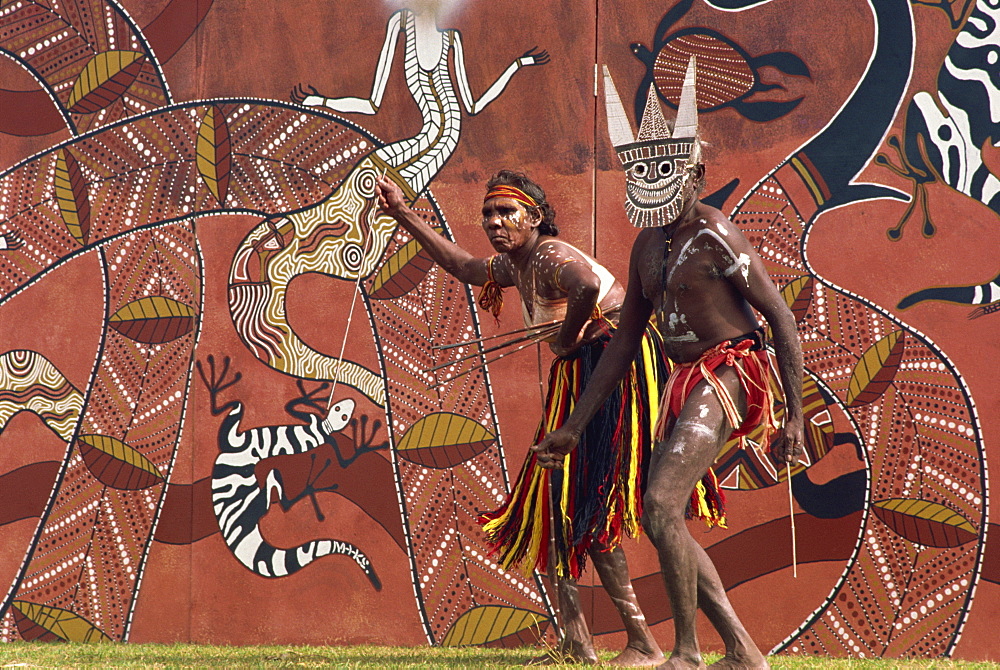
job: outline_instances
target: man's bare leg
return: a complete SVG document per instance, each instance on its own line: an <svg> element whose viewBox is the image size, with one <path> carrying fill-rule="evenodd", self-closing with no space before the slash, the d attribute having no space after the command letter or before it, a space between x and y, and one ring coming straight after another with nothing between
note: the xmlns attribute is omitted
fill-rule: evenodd
<svg viewBox="0 0 1000 670"><path fill-rule="evenodd" d="M591 634L580 604L579 593L576 580L568 579L559 579L556 587L559 604L560 623L563 627L563 637L555 653L550 653L530 660L527 665L544 665L571 662L586 664L597 664L598 657L593 645Z"/></svg>
<svg viewBox="0 0 1000 670"><path fill-rule="evenodd" d="M597 663L598 659L589 629L580 604L579 593L576 580L568 579L560 579L558 585L558 591L562 621L564 628L564 637L561 647L562 655L577 662L589 664Z"/></svg>
<svg viewBox="0 0 1000 670"><path fill-rule="evenodd" d="M609 595L623 621L628 640L626 647L620 654L610 661L610 665L625 666L654 666L664 662L664 656L650 630L636 598L630 579L624 550L619 546L608 552L601 547L592 547L589 553L604 588Z"/></svg>
<svg viewBox="0 0 1000 670"><path fill-rule="evenodd" d="M726 651L725 656L710 667L715 668L770 668L766 658L759 650L742 624L731 605L714 565L700 544L696 551L699 569L698 586L698 604L723 639Z"/></svg>
<svg viewBox="0 0 1000 670"><path fill-rule="evenodd" d="M704 667L696 632L696 610L700 603L726 644L727 652L719 667L767 668L767 661L754 644L733 611L713 565L705 552L689 533L684 517L691 491L714 461L718 452L732 431L714 391L704 380L694 390L673 426L668 439L655 447L652 457L645 501L645 528L657 550L673 612L675 628L675 645L669 660L661 667L674 668ZM734 369L719 367L716 372L740 406L746 404Z"/></svg>

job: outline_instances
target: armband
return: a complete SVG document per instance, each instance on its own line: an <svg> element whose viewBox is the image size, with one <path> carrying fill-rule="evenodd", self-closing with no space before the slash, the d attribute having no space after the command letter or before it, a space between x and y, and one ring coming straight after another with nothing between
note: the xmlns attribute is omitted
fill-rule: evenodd
<svg viewBox="0 0 1000 670"><path fill-rule="evenodd" d="M478 304L484 309L488 311L494 316L495 320L499 323L499 315L503 307L503 287L495 281L493 274L492 265L496 255L487 258L487 272L488 280L482 287L478 299Z"/></svg>

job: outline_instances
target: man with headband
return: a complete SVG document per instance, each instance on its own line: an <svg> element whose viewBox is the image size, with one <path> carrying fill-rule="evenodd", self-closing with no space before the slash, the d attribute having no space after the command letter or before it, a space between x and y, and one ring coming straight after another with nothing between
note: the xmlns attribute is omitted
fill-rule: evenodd
<svg viewBox="0 0 1000 670"><path fill-rule="evenodd" d="M617 665L649 666L665 659L651 634L631 586L621 538L640 533L642 479L662 383L666 375L661 341L654 327L644 328L638 351L612 398L595 410L595 419L580 432L580 449L554 469L538 468L534 454L529 454L504 506L482 516L483 526L503 570L518 566L526 573L549 570L556 583L564 634L559 657L538 660L572 660L593 663L598 660L580 604L576 583L589 556L621 616L628 639L627 648L612 661ZM406 228L443 268L462 282L483 287L479 303L497 316L503 305L503 287L517 287L526 328L539 325L556 357L552 365L543 416L535 442L557 427L573 407L613 332L625 291L612 275L589 256L556 237L555 213L538 185L521 173L501 171L488 182L481 224L497 254L478 259L444 238L406 206L402 193L390 179L380 179L377 188L379 207Z"/></svg>
<svg viewBox="0 0 1000 670"><path fill-rule="evenodd" d="M718 490L711 467L721 448L733 437L743 441L752 429L763 426L761 444L768 445L775 426L764 332L753 314L755 308L770 324L786 406L785 428L771 446L780 462L794 463L802 452L803 430L801 391L803 364L794 318L748 240L723 213L697 200L704 186L695 99L695 65L693 57L688 65L673 131L664 120L653 86L636 140L606 68L605 87L611 139L626 169L626 209L633 224L642 229L632 248L628 289L619 326L588 387L563 427L532 448L543 467L559 467L562 460L573 453L577 438L603 400L614 389L640 342L645 325L654 313L663 330L666 351L676 364L663 395L644 500L644 526L658 553L674 617L675 645L664 668L704 667L694 623L699 606L725 642L726 654L717 667L761 668L769 665L733 611L711 559L689 532L684 518L694 516L713 524L725 524L721 496L708 495L709 506L692 505L691 490Z"/></svg>

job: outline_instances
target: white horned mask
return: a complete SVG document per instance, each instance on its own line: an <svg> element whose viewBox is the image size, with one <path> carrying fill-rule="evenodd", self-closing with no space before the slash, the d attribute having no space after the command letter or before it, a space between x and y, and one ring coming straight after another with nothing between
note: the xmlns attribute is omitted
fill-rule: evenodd
<svg viewBox="0 0 1000 670"><path fill-rule="evenodd" d="M626 211L633 226L640 228L666 226L678 216L684 203L684 186L693 174L692 168L700 163L701 156L698 126L695 84L695 56L689 60L681 92L676 120L672 131L663 114L654 85L650 85L646 105L637 137L633 138L631 125L614 85L608 67L604 66L605 98L610 139L624 167L626 174Z"/></svg>

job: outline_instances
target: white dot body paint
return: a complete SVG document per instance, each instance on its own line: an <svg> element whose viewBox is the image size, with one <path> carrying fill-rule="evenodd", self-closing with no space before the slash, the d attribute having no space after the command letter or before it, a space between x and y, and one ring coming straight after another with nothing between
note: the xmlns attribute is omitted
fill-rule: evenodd
<svg viewBox="0 0 1000 670"><path fill-rule="evenodd" d="M722 235L727 236L729 235L729 231L720 223L717 223L716 226L719 231Z"/></svg>
<svg viewBox="0 0 1000 670"><path fill-rule="evenodd" d="M710 410L708 406L701 405L698 407L699 413L699 418L705 418L708 414Z"/></svg>

